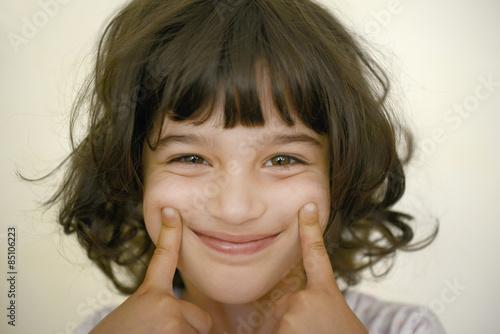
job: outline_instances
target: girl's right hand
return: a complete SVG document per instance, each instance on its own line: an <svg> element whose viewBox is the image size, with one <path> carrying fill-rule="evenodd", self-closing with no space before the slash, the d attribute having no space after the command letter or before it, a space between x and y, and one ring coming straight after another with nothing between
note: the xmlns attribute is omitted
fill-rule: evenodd
<svg viewBox="0 0 500 334"><path fill-rule="evenodd" d="M168 207L162 213L163 220L155 251L148 267L145 279L136 292L100 322L90 333L94 334L103 333L169 333L173 334L180 333L209 333L212 325L212 320L209 314L194 304L178 299L174 296L172 283L176 268L182 235L182 222L179 213Z"/></svg>

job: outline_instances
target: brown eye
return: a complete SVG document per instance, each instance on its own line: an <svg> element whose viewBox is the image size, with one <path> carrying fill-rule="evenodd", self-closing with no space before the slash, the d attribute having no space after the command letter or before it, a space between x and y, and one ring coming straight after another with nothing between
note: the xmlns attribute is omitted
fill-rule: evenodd
<svg viewBox="0 0 500 334"><path fill-rule="evenodd" d="M291 156L285 155L277 155L268 160L264 165L266 167L282 167L286 168L297 163L305 164L302 161Z"/></svg>
<svg viewBox="0 0 500 334"><path fill-rule="evenodd" d="M204 159L198 156L194 155L192 156L187 156L186 158L186 162L192 163L195 164L203 164L204 160Z"/></svg>
<svg viewBox="0 0 500 334"><path fill-rule="evenodd" d="M185 155L174 158L169 162L171 163L178 163L202 165L207 165L209 164L205 159L200 156L196 155Z"/></svg>
<svg viewBox="0 0 500 334"><path fill-rule="evenodd" d="M273 157L275 158L271 159L273 167L274 166L281 166L290 164L291 159L292 158L283 156L279 156L277 157Z"/></svg>

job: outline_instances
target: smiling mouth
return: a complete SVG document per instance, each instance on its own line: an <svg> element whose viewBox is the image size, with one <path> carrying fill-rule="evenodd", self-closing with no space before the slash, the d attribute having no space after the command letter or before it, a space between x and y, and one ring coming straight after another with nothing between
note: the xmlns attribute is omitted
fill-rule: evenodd
<svg viewBox="0 0 500 334"><path fill-rule="evenodd" d="M230 255L250 255L258 252L270 246L280 233L263 235L230 235L221 233L205 232L193 231L194 233L204 245L218 252Z"/></svg>

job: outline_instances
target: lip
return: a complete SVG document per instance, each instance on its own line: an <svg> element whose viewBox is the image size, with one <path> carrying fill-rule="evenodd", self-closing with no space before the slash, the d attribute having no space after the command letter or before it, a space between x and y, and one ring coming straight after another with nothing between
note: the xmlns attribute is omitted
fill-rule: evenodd
<svg viewBox="0 0 500 334"><path fill-rule="evenodd" d="M245 235L231 235L223 233L200 231L193 231L194 233L204 245L218 252L230 255L249 255L257 253L271 245L276 238L281 233L260 235L255 234Z"/></svg>

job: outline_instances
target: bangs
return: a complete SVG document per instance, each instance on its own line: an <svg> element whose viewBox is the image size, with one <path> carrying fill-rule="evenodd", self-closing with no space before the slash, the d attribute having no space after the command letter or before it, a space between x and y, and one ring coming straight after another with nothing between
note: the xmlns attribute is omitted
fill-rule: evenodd
<svg viewBox="0 0 500 334"><path fill-rule="evenodd" d="M301 13L295 2L275 4L271 1L245 1L239 0L234 2L230 8L214 6L212 1L195 2L177 14L180 24L171 24L157 34L158 41L150 56L145 78L156 83L155 88L149 95L156 101L147 104L148 108L156 110L156 120L161 123L166 118L177 121L189 121L200 124L211 118L223 105L223 128L230 128L240 125L250 127L265 125L263 109L271 104L285 123L292 126L297 118L308 127L321 134L328 133L328 111L332 106L326 89L335 84L335 75L326 60L317 59L325 56L317 36L306 35L311 23ZM296 11L286 17L305 18L290 23L275 13Z"/></svg>

